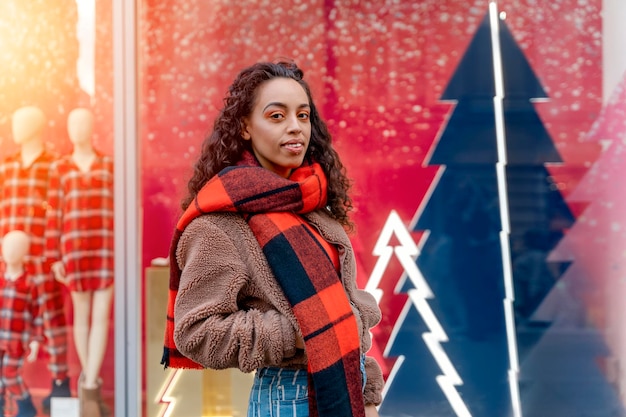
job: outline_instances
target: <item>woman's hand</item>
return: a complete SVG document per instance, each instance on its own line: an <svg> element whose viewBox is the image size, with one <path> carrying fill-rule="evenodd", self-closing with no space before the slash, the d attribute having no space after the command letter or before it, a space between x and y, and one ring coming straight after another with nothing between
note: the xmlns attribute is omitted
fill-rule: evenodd
<svg viewBox="0 0 626 417"><path fill-rule="evenodd" d="M296 336L295 347L298 349L305 349L305 344L303 339L299 332L296 332Z"/></svg>
<svg viewBox="0 0 626 417"><path fill-rule="evenodd" d="M366 405L365 408L365 416L368 417L379 417L379 415L376 406L372 405Z"/></svg>

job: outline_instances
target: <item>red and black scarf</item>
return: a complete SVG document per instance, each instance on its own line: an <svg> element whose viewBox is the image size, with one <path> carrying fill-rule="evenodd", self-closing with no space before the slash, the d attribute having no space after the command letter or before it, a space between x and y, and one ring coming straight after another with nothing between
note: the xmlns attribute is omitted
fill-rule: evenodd
<svg viewBox="0 0 626 417"><path fill-rule="evenodd" d="M178 222L170 250L170 282L164 352L161 364L176 368L202 368L202 366L183 356L177 349L173 340L174 324L174 305L179 286L181 271L176 260L177 244L186 226L196 217L209 212L237 212L243 214L260 245L276 278L292 308L303 334L308 360L310 416L364 417L360 360L360 340L355 318L341 281L329 255L312 234L299 214L307 213L322 208L326 203L327 180L319 164L304 165L293 171L289 178L283 178L259 166L248 154L243 163L224 169L204 186Z"/></svg>

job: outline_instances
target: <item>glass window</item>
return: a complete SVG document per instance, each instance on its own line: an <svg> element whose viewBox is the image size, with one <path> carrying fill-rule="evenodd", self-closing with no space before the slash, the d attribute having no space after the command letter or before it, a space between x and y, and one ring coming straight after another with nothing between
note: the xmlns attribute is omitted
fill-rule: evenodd
<svg viewBox="0 0 626 417"><path fill-rule="evenodd" d="M112 89L111 10L109 2L62 0L39 2L6 0L0 4L0 151L0 236L2 240L2 330L0 334L0 355L3 359L2 413L30 415L28 410L68 417L78 410L78 397L82 396L85 410L113 411L114 407L115 372L113 312L114 272L114 211Z"/></svg>
<svg viewBox="0 0 626 417"><path fill-rule="evenodd" d="M239 70L259 60L294 59L302 68L353 183L355 233L352 237L359 270L359 285L376 295L384 318L374 330L374 345L369 353L381 364L386 382L380 416L416 415L462 416L503 415L524 416L623 415L623 289L626 203L621 188L626 120L624 28L626 9L622 1L526 2L517 0L354 2L173 1L140 1L139 134L142 163L143 241L141 262L145 275L146 415L245 415L250 376L236 371L163 371L159 365L162 348L170 240L200 146L220 108L228 86Z"/></svg>

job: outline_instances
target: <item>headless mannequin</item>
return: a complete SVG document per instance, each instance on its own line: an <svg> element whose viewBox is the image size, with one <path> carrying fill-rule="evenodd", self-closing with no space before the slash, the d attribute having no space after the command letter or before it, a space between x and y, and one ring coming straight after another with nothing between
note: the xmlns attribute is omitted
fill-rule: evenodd
<svg viewBox="0 0 626 417"><path fill-rule="evenodd" d="M28 253L30 242L28 235L24 232L16 230L8 233L3 237L2 244L2 256L5 263L5 279L15 281L25 273L24 265L24 259ZM37 357L40 345L38 341L34 340L29 343L30 352L26 359L29 362L33 362Z"/></svg>
<svg viewBox="0 0 626 417"><path fill-rule="evenodd" d="M113 286L101 290L93 291L71 291L74 315L73 333L77 352L83 373L82 387L86 389L94 389L99 387L98 379L106 349L108 338L109 319L113 293ZM86 109L79 108L72 111L68 117L68 132L70 140L74 146L71 158L81 172L88 172L96 157L96 153L92 145L93 117L92 113ZM65 269L63 264L60 260L52 265L52 270L57 280L65 284L67 283Z"/></svg>
<svg viewBox="0 0 626 417"><path fill-rule="evenodd" d="M87 109L80 108L72 110L68 117L68 134L73 146L72 160L79 168L83 172L87 172L91 166L96 157L96 153L93 147L92 141L93 127L93 114Z"/></svg>
<svg viewBox="0 0 626 417"><path fill-rule="evenodd" d="M37 107L30 106L23 107L15 111L12 118L12 127L13 139L16 144L20 146L20 150L23 167L28 167L40 156L44 149L42 133L46 123L46 118L43 112Z"/></svg>

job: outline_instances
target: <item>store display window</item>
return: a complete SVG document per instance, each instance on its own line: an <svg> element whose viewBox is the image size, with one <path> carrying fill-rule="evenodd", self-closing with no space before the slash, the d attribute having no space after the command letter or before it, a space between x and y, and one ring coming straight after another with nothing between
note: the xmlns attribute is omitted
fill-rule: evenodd
<svg viewBox="0 0 626 417"><path fill-rule="evenodd" d="M209 132L230 81L239 70L256 61L290 57L303 67L354 185L356 233L352 237L357 253L360 285L376 295L384 318L375 329L372 352L382 365L386 383L380 415L491 416L495 415L568 416L583 412L611 415L622 411L620 304L623 240L618 157L623 136L623 60L623 43L618 46L612 14L624 16L624 8L615 2L485 0L468 2L438 1L390 2L293 2L289 3L200 1L144 2L139 34L144 53L140 70L145 223L144 234L143 260L149 300L167 279L167 267L151 265L154 258L167 257L169 241L202 139ZM156 347L145 374L162 376L148 396L149 406L184 416L183 407L193 405L205 415L244 415L248 399L231 395L235 374L241 391L247 391L246 379L235 371L174 371L164 375L155 371L161 334L157 331L146 348ZM166 405L152 393L165 393L174 400ZM212 384L214 373L224 380L223 386Z"/></svg>
<svg viewBox="0 0 626 417"><path fill-rule="evenodd" d="M110 7L103 9L91 1L56 0L48 2L4 1L0 7L0 121L0 232L2 241L2 328L0 332L1 384L0 415L41 415L64 416L93 415L110 415L114 408L115 369L113 311L114 302L114 163L112 105L112 55L109 29L106 37L96 35L98 18L111 28Z"/></svg>
<svg viewBox="0 0 626 417"><path fill-rule="evenodd" d="M240 70L258 61L294 60L302 69L352 182L354 232L350 236L356 257L358 285L374 295L382 313L369 354L381 365L385 382L379 416L523 416L624 415L624 303L626 201L621 186L626 125L625 4L620 0L325 1L119 0L48 0L44 2L9 0L0 2L0 223L2 290L0 322L1 417L24 412L39 416L246 416L253 372L165 369L161 363L169 282L169 247L202 141L211 129L230 83Z"/></svg>

